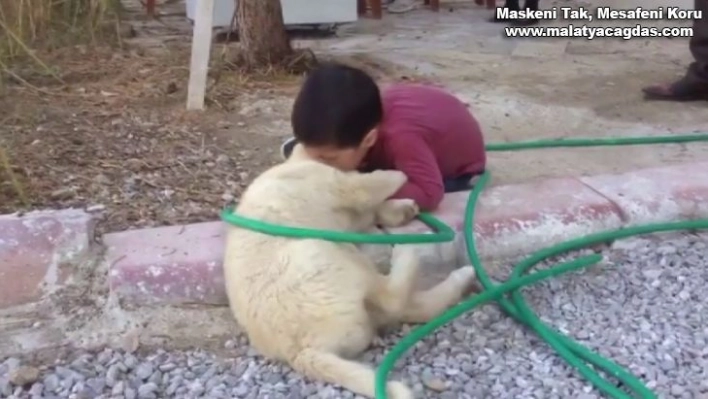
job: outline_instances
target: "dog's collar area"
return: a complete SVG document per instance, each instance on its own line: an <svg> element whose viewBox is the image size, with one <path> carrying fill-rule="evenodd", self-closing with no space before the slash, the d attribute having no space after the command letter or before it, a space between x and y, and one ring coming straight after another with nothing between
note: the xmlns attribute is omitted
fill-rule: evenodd
<svg viewBox="0 0 708 399"><path fill-rule="evenodd" d="M455 238L456 234L452 228L429 213L422 213L417 216L419 220L431 228L432 232L395 234L374 234L327 230L322 230L280 225L246 217L235 213L232 208L222 210L221 219L225 222L232 225L264 234L283 237L317 239L335 242L361 244L419 244L452 242Z"/></svg>

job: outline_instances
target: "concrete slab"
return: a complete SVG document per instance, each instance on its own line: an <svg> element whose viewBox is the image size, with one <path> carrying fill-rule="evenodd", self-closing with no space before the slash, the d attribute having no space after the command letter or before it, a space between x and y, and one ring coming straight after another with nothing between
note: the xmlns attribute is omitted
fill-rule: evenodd
<svg viewBox="0 0 708 399"><path fill-rule="evenodd" d="M88 214L80 210L69 209L58 211L38 211L25 214L0 215L0 308L19 305L34 301L61 288L73 275L81 263L89 259L94 242L94 235L95 220Z"/></svg>

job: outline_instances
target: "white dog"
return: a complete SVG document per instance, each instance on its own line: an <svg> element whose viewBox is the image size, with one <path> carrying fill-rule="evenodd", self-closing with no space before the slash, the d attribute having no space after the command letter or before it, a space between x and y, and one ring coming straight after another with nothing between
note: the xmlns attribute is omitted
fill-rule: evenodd
<svg viewBox="0 0 708 399"><path fill-rule="evenodd" d="M402 322L422 324L459 301L476 276L472 267L459 268L440 284L426 291L413 292L418 270L418 259L409 245L394 246L389 275L380 274L370 259L354 245L307 238L300 239L272 236L231 226L227 238L224 263L226 287L232 312L247 334L252 345L266 357L286 362L305 376L339 385L358 394L373 398L375 377L373 367L351 360L369 347L380 328ZM406 182L405 174L397 171L378 171L368 174L346 173L293 153L289 160L268 170L254 180L242 196L236 212L244 216L282 225L342 231L366 231L378 223L388 226L403 225L417 214L418 208L409 200L386 200ZM412 391L401 382L388 382L387 397L394 399L414 398Z"/></svg>

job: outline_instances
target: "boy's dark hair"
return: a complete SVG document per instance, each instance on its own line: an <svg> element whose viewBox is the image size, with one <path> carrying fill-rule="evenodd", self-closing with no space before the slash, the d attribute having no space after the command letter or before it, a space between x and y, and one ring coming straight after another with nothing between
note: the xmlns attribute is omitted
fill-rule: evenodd
<svg viewBox="0 0 708 399"><path fill-rule="evenodd" d="M370 75L359 69L340 64L322 64L308 74L294 103L291 118L293 133L298 142L311 146L334 146L340 148L357 147L366 135L383 120L383 107L379 88Z"/></svg>

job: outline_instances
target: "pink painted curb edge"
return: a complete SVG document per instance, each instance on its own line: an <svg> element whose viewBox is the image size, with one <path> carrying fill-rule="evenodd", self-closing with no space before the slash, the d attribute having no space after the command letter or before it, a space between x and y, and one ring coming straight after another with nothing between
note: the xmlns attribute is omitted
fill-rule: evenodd
<svg viewBox="0 0 708 399"><path fill-rule="evenodd" d="M708 218L708 162L640 170L616 175L554 179L531 183L488 188L482 196L477 210L475 235L479 252L485 258L503 258L525 254L572 238L629 225L700 218ZM226 304L221 264L225 226L221 221L196 224L119 232L105 235L104 242L107 247L106 260L110 268L108 281L111 291L124 303L143 305L154 304ZM467 262L462 235L458 234L454 243L417 246L426 268L431 274L444 273ZM437 216L460 231L468 193L454 193L446 196ZM425 227L417 222L393 231L424 231Z"/></svg>
<svg viewBox="0 0 708 399"><path fill-rule="evenodd" d="M85 262L94 259L94 238L95 218L79 209L66 209L57 211L34 211L22 215L18 214L0 215L0 308L15 306L37 301L61 289L66 282L71 282Z"/></svg>
<svg viewBox="0 0 708 399"><path fill-rule="evenodd" d="M207 222L194 224L135 230L106 234L103 240L107 247L106 260L109 266L108 284L111 291L127 302L185 304L193 303L214 304L225 304L224 282L221 265L222 261L225 226L222 222Z"/></svg>

